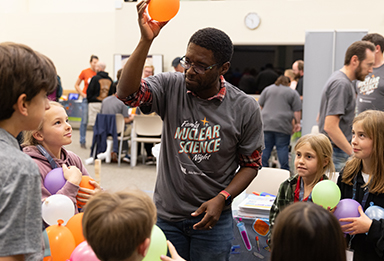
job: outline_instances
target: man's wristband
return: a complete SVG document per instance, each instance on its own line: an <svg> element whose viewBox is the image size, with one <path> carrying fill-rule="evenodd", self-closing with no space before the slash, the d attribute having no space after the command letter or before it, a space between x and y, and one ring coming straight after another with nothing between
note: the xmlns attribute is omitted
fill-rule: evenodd
<svg viewBox="0 0 384 261"><path fill-rule="evenodd" d="M228 191L222 190L219 194L223 196L224 196L225 200L226 200L231 196L230 193L226 192Z"/></svg>
<svg viewBox="0 0 384 261"><path fill-rule="evenodd" d="M232 201L232 199L231 194L224 190L222 190L219 194L223 196L225 200L225 205L230 205Z"/></svg>

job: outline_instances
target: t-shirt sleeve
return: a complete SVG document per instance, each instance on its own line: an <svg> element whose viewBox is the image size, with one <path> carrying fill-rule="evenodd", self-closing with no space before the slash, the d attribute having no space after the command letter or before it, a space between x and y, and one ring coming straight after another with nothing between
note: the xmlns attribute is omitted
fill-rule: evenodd
<svg viewBox="0 0 384 261"><path fill-rule="evenodd" d="M256 101L248 106L244 106L245 111L249 112L253 111L253 113L244 113L245 117L243 126L242 127L241 137L239 143L239 154L250 155L256 150L261 151L264 149L264 139L262 122L261 113L260 107Z"/></svg>
<svg viewBox="0 0 384 261"><path fill-rule="evenodd" d="M262 107L264 107L266 92L267 94L267 90L264 90L261 94L258 100L259 105Z"/></svg>
<svg viewBox="0 0 384 261"><path fill-rule="evenodd" d="M329 89L328 98L329 96L327 110L325 115L327 116L332 115L343 115L345 112L345 108L347 108L348 98L348 89L346 88L350 88L350 86L346 86L344 82L338 81L334 81L331 85Z"/></svg>
<svg viewBox="0 0 384 261"><path fill-rule="evenodd" d="M121 103L121 111L124 117L125 118L129 117L128 108L125 104Z"/></svg>
<svg viewBox="0 0 384 261"><path fill-rule="evenodd" d="M300 97L300 96L295 90L293 93L292 110L295 112L300 111L302 108L302 103Z"/></svg>
<svg viewBox="0 0 384 261"><path fill-rule="evenodd" d="M85 78L85 71L84 70L82 71L81 72L78 78L82 80L86 79Z"/></svg>

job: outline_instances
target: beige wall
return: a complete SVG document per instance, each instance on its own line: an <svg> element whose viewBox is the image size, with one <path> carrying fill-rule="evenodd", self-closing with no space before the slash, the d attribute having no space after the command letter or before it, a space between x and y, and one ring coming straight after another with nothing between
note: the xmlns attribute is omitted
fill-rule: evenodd
<svg viewBox="0 0 384 261"><path fill-rule="evenodd" d="M306 30L343 30L366 29L370 32L384 33L384 5L382 0L366 1L336 0L251 0L219 1L181 1L180 10L176 17L165 26L149 52L153 54L164 54L164 70L171 70L171 62L173 58L184 54L189 37L192 33L201 28L210 26L219 28L228 33L235 44L255 45L260 44L304 44ZM24 43L45 54L53 60L61 77L65 89L72 89L80 71L88 66L88 60L91 54L97 54L99 58L107 63L107 69L112 75L113 69L113 55L117 53L128 54L133 51L140 36L137 24L136 3L123 3L122 9L115 9L115 0L0 0L0 42L7 41L12 41ZM257 12L261 18L261 26L255 30L248 30L244 25L244 16L250 12Z"/></svg>

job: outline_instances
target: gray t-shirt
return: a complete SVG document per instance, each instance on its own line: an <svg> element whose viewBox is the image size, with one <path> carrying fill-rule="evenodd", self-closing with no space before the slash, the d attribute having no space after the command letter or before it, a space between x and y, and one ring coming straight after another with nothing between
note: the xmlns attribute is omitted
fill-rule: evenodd
<svg viewBox="0 0 384 261"><path fill-rule="evenodd" d="M288 86L281 85L277 86L274 84L265 88L263 92L262 92L258 101L261 107L263 108L261 114L262 112L263 125L264 131L269 131L283 133L291 135L292 131L292 120L294 117L294 112L300 111L302 107L300 97L297 91L293 90Z"/></svg>
<svg viewBox="0 0 384 261"><path fill-rule="evenodd" d="M128 111L128 107L120 100L114 95L113 95L106 97L102 102L101 113L104 114L118 114L118 113L122 114L125 118L129 117Z"/></svg>
<svg viewBox="0 0 384 261"><path fill-rule="evenodd" d="M42 226L40 174L37 166L31 158L20 150L17 140L5 130L0 127L0 227L0 256L8 256L25 254L26 260L31 260L30 256L35 256L42 251Z"/></svg>
<svg viewBox="0 0 384 261"><path fill-rule="evenodd" d="M152 110L160 115L164 122L163 127L158 176L155 188L154 199L159 217L171 221L178 221L188 218L201 204L214 197L230 183L234 177L239 164L238 153L249 156L256 150L262 151L264 143L260 107L255 99L244 94L241 90L226 82L226 92L223 102L217 99L207 100L199 98L186 91L184 74L168 72L145 78L153 94Z"/></svg>
<svg viewBox="0 0 384 261"><path fill-rule="evenodd" d="M350 79L344 73L340 71L336 71L331 75L324 88L322 94L320 106L319 123L319 131L327 136L327 134L324 130L324 125L325 117L329 115L339 115L340 117L339 127L345 136L349 143L352 137L352 123L354 118L355 104L355 91L352 83Z"/></svg>
<svg viewBox="0 0 384 261"><path fill-rule="evenodd" d="M358 80L357 85L357 89L358 95L356 101L356 110L357 114L369 109L376 110L384 111L384 64L379 67L373 69L373 72L368 75L363 82Z"/></svg>

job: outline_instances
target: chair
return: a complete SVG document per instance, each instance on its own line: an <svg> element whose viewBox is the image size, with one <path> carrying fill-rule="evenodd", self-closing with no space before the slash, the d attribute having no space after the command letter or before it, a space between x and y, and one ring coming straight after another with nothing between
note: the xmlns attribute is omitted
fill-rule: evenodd
<svg viewBox="0 0 384 261"><path fill-rule="evenodd" d="M114 150L117 150L117 141L116 122L116 118L114 114L97 114L95 124L93 127L93 137L91 149L91 155L90 153L91 158L95 159L97 154L107 151L107 137L112 136L115 143L113 144Z"/></svg>
<svg viewBox="0 0 384 261"><path fill-rule="evenodd" d="M318 134L319 133L319 129L318 125L313 125L311 129L311 134Z"/></svg>
<svg viewBox="0 0 384 261"><path fill-rule="evenodd" d="M334 172L332 177L330 177L330 173L326 173L326 174L330 180L336 183L336 185L338 180L339 174L339 172Z"/></svg>
<svg viewBox="0 0 384 261"><path fill-rule="evenodd" d="M125 123L124 116L121 114L98 114L96 119L96 123L94 126L94 136L93 143L91 149L91 157L85 161L86 165L93 163L97 154L97 158L102 160L105 159L106 163L110 163L111 159L111 151L118 151L118 165L120 168L122 148L123 142L129 139L131 135L124 135ZM108 129L108 125L116 125L113 127ZM102 121L102 124L98 124L99 121ZM119 142L119 146L117 146L117 142ZM99 127L102 126L102 128Z"/></svg>
<svg viewBox="0 0 384 261"><path fill-rule="evenodd" d="M157 143L161 142L161 138L146 137L142 137L143 136L157 136L161 135L162 131L162 127L163 123L161 117L157 115L145 115L141 114L139 115L135 115L133 122L133 125L131 133L131 167L135 167L137 162L137 141L142 143L141 149L142 147L142 156L144 149L143 143ZM137 136L140 135L141 137Z"/></svg>
<svg viewBox="0 0 384 261"><path fill-rule="evenodd" d="M124 135L125 125L125 120L123 115L121 114L116 114L116 128L118 135L117 140L118 138L119 143L118 156L118 167L120 167L121 159L122 148L123 142L129 140L131 137L131 135ZM108 137L108 139L112 139L112 137Z"/></svg>
<svg viewBox="0 0 384 261"><path fill-rule="evenodd" d="M258 175L256 177L250 184L246 189L246 194L250 194L253 192L265 192L273 195L277 195L279 188L281 183L290 177L290 173L288 170L275 168L265 167L262 168L262 169L258 171Z"/></svg>

